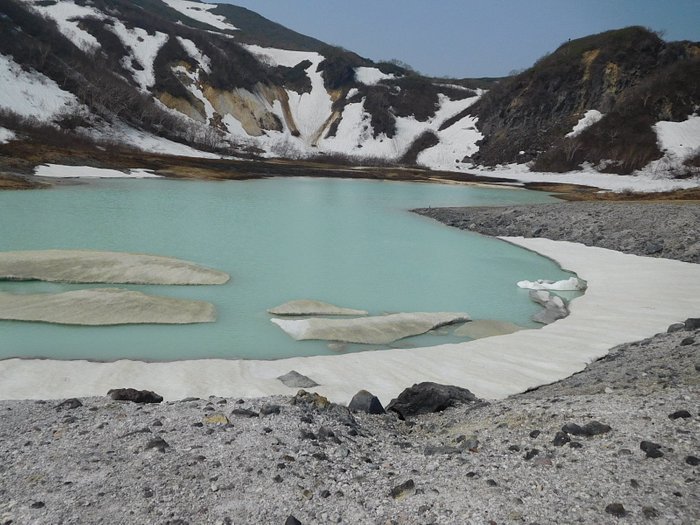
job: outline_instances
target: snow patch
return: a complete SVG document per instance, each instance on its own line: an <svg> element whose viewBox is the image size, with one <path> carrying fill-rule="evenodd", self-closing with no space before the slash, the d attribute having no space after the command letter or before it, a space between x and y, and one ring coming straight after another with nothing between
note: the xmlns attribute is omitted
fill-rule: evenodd
<svg viewBox="0 0 700 525"><path fill-rule="evenodd" d="M163 0L164 3L188 17L221 30L237 30L237 27L229 23L224 15L218 15L208 12L217 7L217 4L207 4L202 2L198 2L186 0Z"/></svg>
<svg viewBox="0 0 700 525"><path fill-rule="evenodd" d="M577 123L572 129L572 131L565 135L568 138L576 137L586 129L599 121L603 118L604 114L594 109L592 109L587 111L581 119Z"/></svg>
<svg viewBox="0 0 700 525"><path fill-rule="evenodd" d="M0 144L4 144L13 140L16 138L16 134L13 131L3 127L0 127Z"/></svg>
<svg viewBox="0 0 700 525"><path fill-rule="evenodd" d="M355 70L355 77L356 81L366 85L375 85L381 81L386 80L395 79L396 77L391 74L386 74L380 71L379 69L370 67L357 67Z"/></svg>
<svg viewBox="0 0 700 525"><path fill-rule="evenodd" d="M681 160L688 158L700 149L700 116L696 115L690 115L687 120L681 122L661 121L656 123L653 128L656 133L659 146L668 156Z"/></svg>
<svg viewBox="0 0 700 525"><path fill-rule="evenodd" d="M36 176L52 178L160 178L150 170L144 169L131 169L124 171L86 166L72 166L53 164L38 165L34 172Z"/></svg>
<svg viewBox="0 0 700 525"><path fill-rule="evenodd" d="M177 39L182 46L191 58L198 62L199 66L207 73L211 73L211 63L210 59L199 50L194 42L188 39L178 36Z"/></svg>
<svg viewBox="0 0 700 525"><path fill-rule="evenodd" d="M104 14L92 7L78 5L71 1L64 0L52 5L42 5L36 1L29 2L40 13L54 20L62 34L69 40L82 50L88 52L102 48L96 38L87 31L80 28L79 25L80 19L90 17L102 20L105 18Z"/></svg>
<svg viewBox="0 0 700 525"><path fill-rule="evenodd" d="M130 72L142 91L146 92L155 82L154 69L154 61L160 49L168 41L168 35L161 32L155 32L155 35L151 35L144 29L137 27L132 29L128 28L119 20L115 20L112 26L106 26L112 30L126 47L130 49L132 57L125 57L122 61L122 65ZM143 69L135 69L132 65L131 58L139 62Z"/></svg>
<svg viewBox="0 0 700 525"><path fill-rule="evenodd" d="M63 90L51 79L35 71L27 72L9 57L0 55L0 106L24 117L33 117L46 122L57 115L77 110L80 106L78 100L70 93Z"/></svg>

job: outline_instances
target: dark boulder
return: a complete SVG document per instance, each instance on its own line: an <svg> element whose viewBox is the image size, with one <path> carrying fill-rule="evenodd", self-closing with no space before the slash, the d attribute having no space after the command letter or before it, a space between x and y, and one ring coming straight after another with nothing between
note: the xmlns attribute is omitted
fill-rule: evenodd
<svg viewBox="0 0 700 525"><path fill-rule="evenodd" d="M395 399L391 401L387 407L388 411L396 412L401 419L422 414L439 412L461 403L472 403L478 401L477 397L467 389L455 386L438 384L431 382L423 382L406 389Z"/></svg>
<svg viewBox="0 0 700 525"><path fill-rule="evenodd" d="M129 401L137 403L159 403L163 401L163 397L151 391L145 390L138 390L131 388L123 388L119 389L110 389L107 394L114 400Z"/></svg>
<svg viewBox="0 0 700 525"><path fill-rule="evenodd" d="M687 330L691 331L700 329L700 318L688 318L684 323L685 330Z"/></svg>
<svg viewBox="0 0 700 525"><path fill-rule="evenodd" d="M590 437L606 433L611 431L611 427L609 425L603 424L597 421L591 421L582 427L575 423L568 423L562 426L561 431L567 434Z"/></svg>
<svg viewBox="0 0 700 525"><path fill-rule="evenodd" d="M369 414L384 414L385 412L384 408L378 398L366 390L359 390L353 397L348 406L351 411L368 413Z"/></svg>

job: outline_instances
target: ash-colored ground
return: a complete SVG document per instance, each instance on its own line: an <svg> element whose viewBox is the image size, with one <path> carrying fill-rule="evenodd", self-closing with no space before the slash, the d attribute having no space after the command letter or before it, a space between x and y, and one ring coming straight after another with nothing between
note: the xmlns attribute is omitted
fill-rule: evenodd
<svg viewBox="0 0 700 525"><path fill-rule="evenodd" d="M104 398L83 398L81 407L60 406L60 401L0 401L0 524L9 523L238 523L285 523L291 515L303 523L418 523L697 523L700 519L700 459L700 330L684 328L616 348L582 372L560 382L489 404L465 405L402 422L393 415L352 415L341 407L296 403L289 396L244 400L213 398L143 406ZM667 212L665 221L632 234L632 242L674 242L697 224L684 223L679 232L667 226L675 218ZM591 437L564 433L562 427L573 422L582 426L595 420L611 429ZM626 223L610 216L599 232L612 235ZM628 221L635 208L616 208ZM564 207L558 219L563 223L571 216ZM653 208L638 209L641 218ZM511 235L524 232L496 232Z"/></svg>

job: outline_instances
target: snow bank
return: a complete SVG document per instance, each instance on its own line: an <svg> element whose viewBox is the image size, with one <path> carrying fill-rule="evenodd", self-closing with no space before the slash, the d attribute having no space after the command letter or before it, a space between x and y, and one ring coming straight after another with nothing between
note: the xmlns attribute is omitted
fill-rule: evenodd
<svg viewBox="0 0 700 525"><path fill-rule="evenodd" d="M217 4L210 4L186 0L163 0L164 3L188 17L221 30L238 30L235 26L229 23L224 15L218 15L208 12L217 7Z"/></svg>
<svg viewBox="0 0 700 525"><path fill-rule="evenodd" d="M52 178L160 178L150 170L142 169L130 169L126 171L121 171L112 169L98 168L87 166L72 166L53 164L45 164L36 167L35 172L36 176Z"/></svg>
<svg viewBox="0 0 700 525"><path fill-rule="evenodd" d="M357 67L355 70L355 78L357 82L367 85L375 85L383 80L388 80L396 78L395 75L383 73L379 69L370 67Z"/></svg>
<svg viewBox="0 0 700 525"><path fill-rule="evenodd" d="M11 130L7 129L3 127L0 127L0 144L4 144L15 139L16 138L16 134Z"/></svg>
<svg viewBox="0 0 700 525"><path fill-rule="evenodd" d="M594 109L592 109L587 111L581 119L577 123L572 129L573 130L564 136L571 138L578 135L586 129L599 121L603 118L604 114Z"/></svg>
<svg viewBox="0 0 700 525"><path fill-rule="evenodd" d="M64 91L51 79L35 71L27 72L9 57L0 54L0 108L10 110L24 117L33 117L46 122L58 114L74 111L79 108L79 102L71 93Z"/></svg>

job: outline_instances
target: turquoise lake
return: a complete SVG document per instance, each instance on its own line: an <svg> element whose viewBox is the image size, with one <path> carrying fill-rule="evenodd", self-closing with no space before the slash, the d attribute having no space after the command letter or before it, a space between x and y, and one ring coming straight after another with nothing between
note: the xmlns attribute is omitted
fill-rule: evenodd
<svg viewBox="0 0 700 525"><path fill-rule="evenodd" d="M523 279L561 279L570 276L552 261L504 242L451 228L407 211L417 207L501 205L552 202L553 196L520 190L449 185L328 179L276 178L252 181L202 182L149 179L141 180L104 179L84 184L61 184L50 190L0 192L0 247L1 251L51 248L108 250L147 253L177 257L229 272L232 281L222 286L120 286L152 294L210 301L217 307L217 323L179 326L148 325L107 327L83 327L0 321L0 358L17 357L106 360L125 358L151 361L208 358L243 358L272 359L303 355L334 354L325 341L294 341L271 323L267 309L293 299L316 299L347 307L367 310L372 314L420 311L467 312L474 318L508 320L527 327L536 327L528 318L539 309L515 283ZM0 291L16 293L61 292L90 286L0 281ZM394 343L396 347L426 346L463 340L451 335L451 328ZM343 351L378 349L351 345Z"/></svg>

